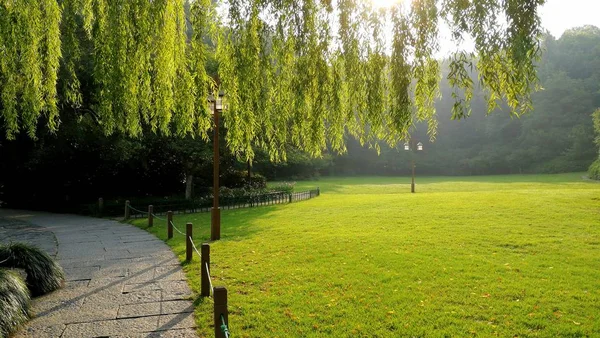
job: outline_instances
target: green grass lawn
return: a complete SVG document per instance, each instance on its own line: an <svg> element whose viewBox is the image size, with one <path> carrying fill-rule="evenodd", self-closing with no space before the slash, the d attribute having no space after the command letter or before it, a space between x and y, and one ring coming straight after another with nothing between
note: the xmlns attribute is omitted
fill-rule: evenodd
<svg viewBox="0 0 600 338"><path fill-rule="evenodd" d="M229 294L230 329L234 337L307 337L500 336L578 337L600 336L600 184L582 180L580 174L470 177L417 177L417 194L410 194L410 177L339 178L297 183L297 190L319 186L322 193L318 198L294 204L222 211L222 240L211 244L212 273L215 285L227 286ZM209 239L210 214L175 215L175 222L181 229L186 222L193 222L196 243ZM198 299L196 312L200 335L212 336L212 302ZM199 264L197 259L184 267L194 291L199 292ZM185 252L184 237L177 234L168 243L183 261ZM150 231L163 239L167 238L165 226L159 221ZM144 227L144 220L136 220L135 224Z"/></svg>

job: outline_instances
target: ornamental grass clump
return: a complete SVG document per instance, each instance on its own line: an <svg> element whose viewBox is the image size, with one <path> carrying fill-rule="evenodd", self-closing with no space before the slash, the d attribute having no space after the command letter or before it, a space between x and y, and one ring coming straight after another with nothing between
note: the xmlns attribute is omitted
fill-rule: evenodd
<svg viewBox="0 0 600 338"><path fill-rule="evenodd" d="M30 317L30 295L26 285L22 278L16 273L8 270L0 268L0 337L7 337L26 322Z"/></svg>
<svg viewBox="0 0 600 338"><path fill-rule="evenodd" d="M55 290L62 286L64 279L64 273L61 267L45 252L35 247L21 243L15 243L7 245L0 246L0 267L21 268L27 273L26 284L30 291L32 296L37 296L45 294Z"/></svg>

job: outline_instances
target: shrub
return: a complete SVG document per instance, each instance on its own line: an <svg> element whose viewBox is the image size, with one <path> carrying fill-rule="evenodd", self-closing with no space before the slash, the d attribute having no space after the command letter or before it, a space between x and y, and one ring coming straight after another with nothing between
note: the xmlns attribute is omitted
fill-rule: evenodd
<svg viewBox="0 0 600 338"><path fill-rule="evenodd" d="M238 197L242 197L255 196L265 194L270 192L269 190L265 189L242 188L230 188L223 186L219 188L220 193L220 197L234 198ZM209 195L210 199L212 200L212 194Z"/></svg>
<svg viewBox="0 0 600 338"><path fill-rule="evenodd" d="M588 172L589 178L597 180L600 180L600 159L599 159L592 163L592 164L589 168Z"/></svg>
<svg viewBox="0 0 600 338"><path fill-rule="evenodd" d="M24 269L27 275L26 280L26 284L33 296L39 296L55 290L62 286L64 279L64 274L62 268L45 252L35 247L21 243L12 243L12 244L0 246L0 267L10 267Z"/></svg>
<svg viewBox="0 0 600 338"><path fill-rule="evenodd" d="M278 192L291 193L293 192L296 182L279 182L275 184L277 185L270 186L269 189L270 190L274 192Z"/></svg>
<svg viewBox="0 0 600 338"><path fill-rule="evenodd" d="M267 186L267 181L265 177L259 174L255 173L249 178L246 177L245 181L245 185L253 189L265 189Z"/></svg>
<svg viewBox="0 0 600 338"><path fill-rule="evenodd" d="M230 169L225 172L222 177L220 182L222 186L226 186L230 188L262 189L266 188L266 178L258 173L253 173L249 179L248 172L244 170L238 170Z"/></svg>
<svg viewBox="0 0 600 338"><path fill-rule="evenodd" d="M7 337L27 321L30 317L29 306L30 308L30 297L29 292L25 283L19 275L11 271L4 269L0 269L0 337Z"/></svg>

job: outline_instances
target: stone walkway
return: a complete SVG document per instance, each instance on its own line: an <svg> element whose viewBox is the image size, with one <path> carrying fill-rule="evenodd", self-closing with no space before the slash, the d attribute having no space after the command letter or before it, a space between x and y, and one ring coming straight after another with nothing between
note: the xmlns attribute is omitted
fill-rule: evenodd
<svg viewBox="0 0 600 338"><path fill-rule="evenodd" d="M56 257L58 253L58 243L54 233L45 228L21 220L18 218L0 218L0 243L5 244L13 242L19 242L31 244L45 251L53 257ZM1 216L2 209L0 209L0 214Z"/></svg>
<svg viewBox="0 0 600 338"><path fill-rule="evenodd" d="M5 241L26 241L39 246L57 258L66 275L66 286L50 294L34 299L32 307L36 317L15 337L196 337L191 294L178 260L168 246L152 235L135 227L108 220L78 216L0 209L0 237Z"/></svg>

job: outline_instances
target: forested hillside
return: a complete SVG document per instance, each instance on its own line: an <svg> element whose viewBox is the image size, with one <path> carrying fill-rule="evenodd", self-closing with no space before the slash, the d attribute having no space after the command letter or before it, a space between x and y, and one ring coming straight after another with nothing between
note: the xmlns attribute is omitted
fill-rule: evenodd
<svg viewBox="0 0 600 338"><path fill-rule="evenodd" d="M577 171L586 171L598 154L598 146L594 146L594 134L591 114L600 106L600 28L589 26L568 30L559 40L551 36L545 36L545 51L538 70L542 89L533 95L534 111L519 118L511 117L505 111L495 111L486 117L487 108L483 99L485 94L481 92L474 93L471 116L464 120L451 120L452 90L446 81L441 82L442 98L437 105L439 128L438 136L434 143L430 143L424 132L425 126L419 126L415 137L424 144L425 151L413 155L404 151L402 143L395 149L383 148L380 156L354 142L350 144L347 155L334 157L329 172L339 174L385 174L408 173L410 156L415 156L419 172L432 174L459 175L507 173L547 173Z"/></svg>

